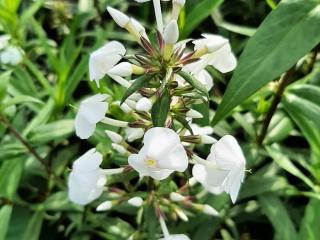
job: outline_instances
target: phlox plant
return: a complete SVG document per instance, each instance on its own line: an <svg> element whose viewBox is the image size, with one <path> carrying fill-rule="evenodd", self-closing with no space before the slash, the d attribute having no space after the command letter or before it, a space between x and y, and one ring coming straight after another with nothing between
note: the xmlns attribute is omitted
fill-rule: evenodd
<svg viewBox="0 0 320 240"><path fill-rule="evenodd" d="M103 161L103 155L95 147L74 161L68 180L69 199L76 204L86 205L96 200L104 193L110 198L106 201L101 201L95 211L100 212L107 211L120 202L127 201L130 205L139 208L138 215L151 206L163 232L156 233L157 239L174 240L190 239L186 234L170 234L165 222L170 220L169 216L174 212L182 221L188 221L189 211L200 212L218 218L220 213L211 206L197 202L197 197L191 195L189 189L200 183L204 192L212 194L229 194L232 202L235 203L246 172L246 160L236 139L230 135L226 135L219 139L212 138L213 129L209 126L201 127L194 122L205 114L195 110L195 106L207 105L209 100L209 92L213 86L213 79L206 69L207 66L212 66L223 74L235 69L237 62L228 40L221 36L210 33L202 34L202 39L179 39L179 29L177 21L181 10L185 4L185 0L172 0L172 10L170 19L164 24L160 0L153 0L157 28L148 34L144 26L135 19L111 7L107 7L107 11L118 26L127 31L138 46L133 53L127 54L125 44L109 39L102 47L91 53L89 61L89 73L91 81L95 81L98 88L105 74L126 89L120 102L114 102L112 98L103 91L82 101L78 107L75 122L76 135L82 139L87 139L93 134L98 123L113 127L114 131L106 130L105 134L112 142L113 149L127 159L127 164L114 169L103 169L101 165ZM133 190L115 188L107 180L112 176L119 176L137 172L134 177L137 181ZM108 116L109 106L118 105L131 121L124 121ZM210 154L204 159L197 154L195 146L202 144L211 145ZM179 179L179 184L165 192L161 190L170 178ZM141 239L141 234L138 229L130 239Z"/></svg>

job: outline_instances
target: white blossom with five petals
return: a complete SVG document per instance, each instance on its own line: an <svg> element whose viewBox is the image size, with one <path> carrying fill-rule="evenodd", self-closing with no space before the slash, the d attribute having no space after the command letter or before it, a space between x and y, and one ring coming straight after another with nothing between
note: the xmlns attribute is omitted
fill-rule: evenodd
<svg viewBox="0 0 320 240"><path fill-rule="evenodd" d="M128 162L135 170L139 172L140 177L149 176L157 180L162 180L166 178L175 171L181 172L185 171L188 165L188 158L184 148L180 141L178 134L171 129L167 128L155 127L150 129L145 133L143 141L144 146L141 149L138 154L133 154L129 156Z"/></svg>
<svg viewBox="0 0 320 240"><path fill-rule="evenodd" d="M235 138L229 135L225 135L227 136L222 137L218 142L212 145L210 153L206 161L199 159L194 159L199 163L194 166L192 171L194 176L196 180L202 184L206 190L215 194L223 192L230 194L233 203L236 201L240 188L242 182L243 182L245 174L245 164L246 160L238 143Z"/></svg>

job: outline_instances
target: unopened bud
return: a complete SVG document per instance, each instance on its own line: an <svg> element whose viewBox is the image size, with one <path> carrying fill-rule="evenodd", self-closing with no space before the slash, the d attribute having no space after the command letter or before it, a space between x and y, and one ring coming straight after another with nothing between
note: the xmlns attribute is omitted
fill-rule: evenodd
<svg viewBox="0 0 320 240"><path fill-rule="evenodd" d="M178 41L179 37L179 30L178 25L176 20L172 20L166 27L164 31L164 35L163 37L166 44L174 45L172 44L174 44Z"/></svg>
<svg viewBox="0 0 320 240"><path fill-rule="evenodd" d="M173 19L177 20L179 16L181 9L185 4L185 0L174 0L172 1L173 3L172 15L172 19Z"/></svg>
<svg viewBox="0 0 320 240"><path fill-rule="evenodd" d="M131 205L137 207L141 207L143 203L143 199L140 197L134 197L130 199L129 198L128 203Z"/></svg>
<svg viewBox="0 0 320 240"><path fill-rule="evenodd" d="M144 130L141 128L128 128L126 129L127 135L127 140L130 142L132 142L143 137L144 135Z"/></svg>
<svg viewBox="0 0 320 240"><path fill-rule="evenodd" d="M109 70L109 74L118 76L125 77L132 75L133 71L132 69L132 65L130 63L126 62L121 62L123 63L120 63Z"/></svg>
<svg viewBox="0 0 320 240"><path fill-rule="evenodd" d="M212 144L217 142L218 141L214 138L210 136L206 135L202 135L200 136L201 138L201 143L204 144Z"/></svg>
<svg viewBox="0 0 320 240"><path fill-rule="evenodd" d="M211 216L219 216L219 212L215 209L209 205L205 204L203 207L203 213L204 213Z"/></svg>
<svg viewBox="0 0 320 240"><path fill-rule="evenodd" d="M109 125L119 127L128 127L129 123L124 121L117 120L106 117L100 122L102 122Z"/></svg>
<svg viewBox="0 0 320 240"><path fill-rule="evenodd" d="M178 202L182 201L186 198L180 194L175 192L171 192L170 195L170 197L171 201Z"/></svg>
<svg viewBox="0 0 320 240"><path fill-rule="evenodd" d="M110 201L106 201L104 202L103 202L99 205L98 206L96 209L96 211L100 212L110 210L112 207L112 202Z"/></svg>
<svg viewBox="0 0 320 240"><path fill-rule="evenodd" d="M143 111L148 112L152 107L152 102L147 98L144 97L142 98L137 102L136 106L136 110L139 111Z"/></svg>
<svg viewBox="0 0 320 240"><path fill-rule="evenodd" d="M125 102L120 105L120 101L119 103L119 107L122 108L120 109L126 113L129 113L133 111L133 109L131 107L130 108L126 102Z"/></svg>
<svg viewBox="0 0 320 240"><path fill-rule="evenodd" d="M128 16L118 10L111 7L107 7L107 10L114 20L119 26L123 28L128 24L130 20Z"/></svg>
<svg viewBox="0 0 320 240"><path fill-rule="evenodd" d="M197 111L192 109L190 109L186 114L186 116L194 119L203 118L203 115Z"/></svg>
<svg viewBox="0 0 320 240"><path fill-rule="evenodd" d="M178 208L175 208L174 210L181 220L185 221L186 222L190 221L189 220L187 216L184 212L184 211Z"/></svg>
<svg viewBox="0 0 320 240"><path fill-rule="evenodd" d="M109 74L110 77L115 81L121 85L126 88L129 88L131 86L130 82L129 82L125 79L120 76Z"/></svg>
<svg viewBox="0 0 320 240"><path fill-rule="evenodd" d="M123 140L122 136L117 133L116 133L112 131L106 130L105 132L110 139L113 143L117 143L117 144L122 142Z"/></svg>
<svg viewBox="0 0 320 240"><path fill-rule="evenodd" d="M122 146L118 144L114 143L112 143L112 148L118 152L119 154L124 155L127 153L127 150Z"/></svg>

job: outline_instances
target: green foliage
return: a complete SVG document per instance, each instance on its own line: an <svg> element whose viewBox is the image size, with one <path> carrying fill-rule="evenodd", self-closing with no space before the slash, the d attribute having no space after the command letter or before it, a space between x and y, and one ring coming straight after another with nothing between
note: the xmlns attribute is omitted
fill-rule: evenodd
<svg viewBox="0 0 320 240"><path fill-rule="evenodd" d="M229 133L237 137L247 159L246 168L253 173L247 173L236 204L232 204L226 195L214 195L205 193L199 184L185 190L184 194L215 207L220 213L220 217L206 216L188 206L183 209L190 220L182 222L171 204L165 205L169 212L167 222L170 233L187 233L192 240L273 238L282 240L319 239L320 191L320 74L319 50L316 46L320 41L320 0L285 0L280 2L271 0L260 1L250 0L237 2L218 0L188 0L180 18L181 38L198 38L202 32L224 35L230 39L233 51L239 59L235 74L224 75L211 68L207 69L214 79L215 86L209 94L203 85L193 76L181 70L180 74L197 92L197 98L204 99L191 107L206 116L194 122L205 127L213 117L214 137L218 138ZM146 178L138 181L138 173L134 171L121 175L108 176L107 185L113 192L85 207L69 202L67 188L68 176L74 160L95 144L104 156L103 167L112 168L127 165L127 158L114 152L104 131L110 127L98 124L96 133L86 142L80 142L74 135L74 125L75 109L88 93L93 94L98 92L94 83L88 81L88 62L90 52L110 39L131 40L129 35L115 25L105 13L106 4L122 9L129 9L131 15L145 23L149 29L155 28L151 23L147 4L139 5L133 1L94 1L80 11L80 1L34 1L0 0L0 35L9 34L11 43L23 49L25 56L21 64L16 67L0 65L0 240L35 239L127 239L133 235L137 239L160 239L160 230L151 196ZM279 86L279 82L273 82L294 65L294 72L288 82L271 119L264 142L258 147L256 140ZM111 96L112 101L123 101L151 80L142 75L127 90L108 79L101 79L101 90ZM99 213L95 209L102 201L111 200L120 188L129 192L129 196L136 194L149 200L139 210L129 205L124 198L107 212ZM160 86L150 117L155 126L164 126L171 101L166 86ZM167 180L160 185L158 181L153 182L165 196L181 187L180 176L191 177L191 168L185 172ZM117 106L110 103L108 115L126 120L128 116ZM171 116L176 124L192 131L188 122L176 112ZM206 156L211 148L207 145L195 145L195 151L201 156ZM136 46L129 40L126 46L129 54ZM172 4L163 2L164 10Z"/></svg>
<svg viewBox="0 0 320 240"><path fill-rule="evenodd" d="M250 39L241 56L236 70L224 95L223 101L219 106L212 123L214 125L228 114L231 110L257 91L266 84L278 77L296 63L302 57L320 42L320 31L319 27L320 21L320 16L319 1L315 0L301 0L287 1L283 0L278 6L264 21L258 29L254 36Z"/></svg>

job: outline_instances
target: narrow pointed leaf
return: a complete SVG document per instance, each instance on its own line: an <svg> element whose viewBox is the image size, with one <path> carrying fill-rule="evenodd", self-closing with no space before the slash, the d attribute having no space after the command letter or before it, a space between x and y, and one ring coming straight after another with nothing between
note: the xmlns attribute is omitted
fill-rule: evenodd
<svg viewBox="0 0 320 240"><path fill-rule="evenodd" d="M204 85L193 76L183 71L180 71L179 74L183 79L187 81L190 85L202 93L204 96L209 97L208 94L208 92Z"/></svg>
<svg viewBox="0 0 320 240"><path fill-rule="evenodd" d="M240 58L238 66L228 86L221 103L217 110L212 123L214 125L229 114L231 110L243 102L247 98L252 95L269 82L277 78L311 50L320 42L320 6L318 0L283 0L274 11L271 12L258 29L255 35L249 41Z"/></svg>
<svg viewBox="0 0 320 240"><path fill-rule="evenodd" d="M152 120L154 127L163 127L167 118L168 113L170 109L170 98L168 90L165 88L162 94L157 100L154 104L151 110Z"/></svg>
<svg viewBox="0 0 320 240"><path fill-rule="evenodd" d="M136 79L133 83L127 90L124 95L121 101L121 104L130 96L141 88L150 81L153 76L151 75L143 75Z"/></svg>

